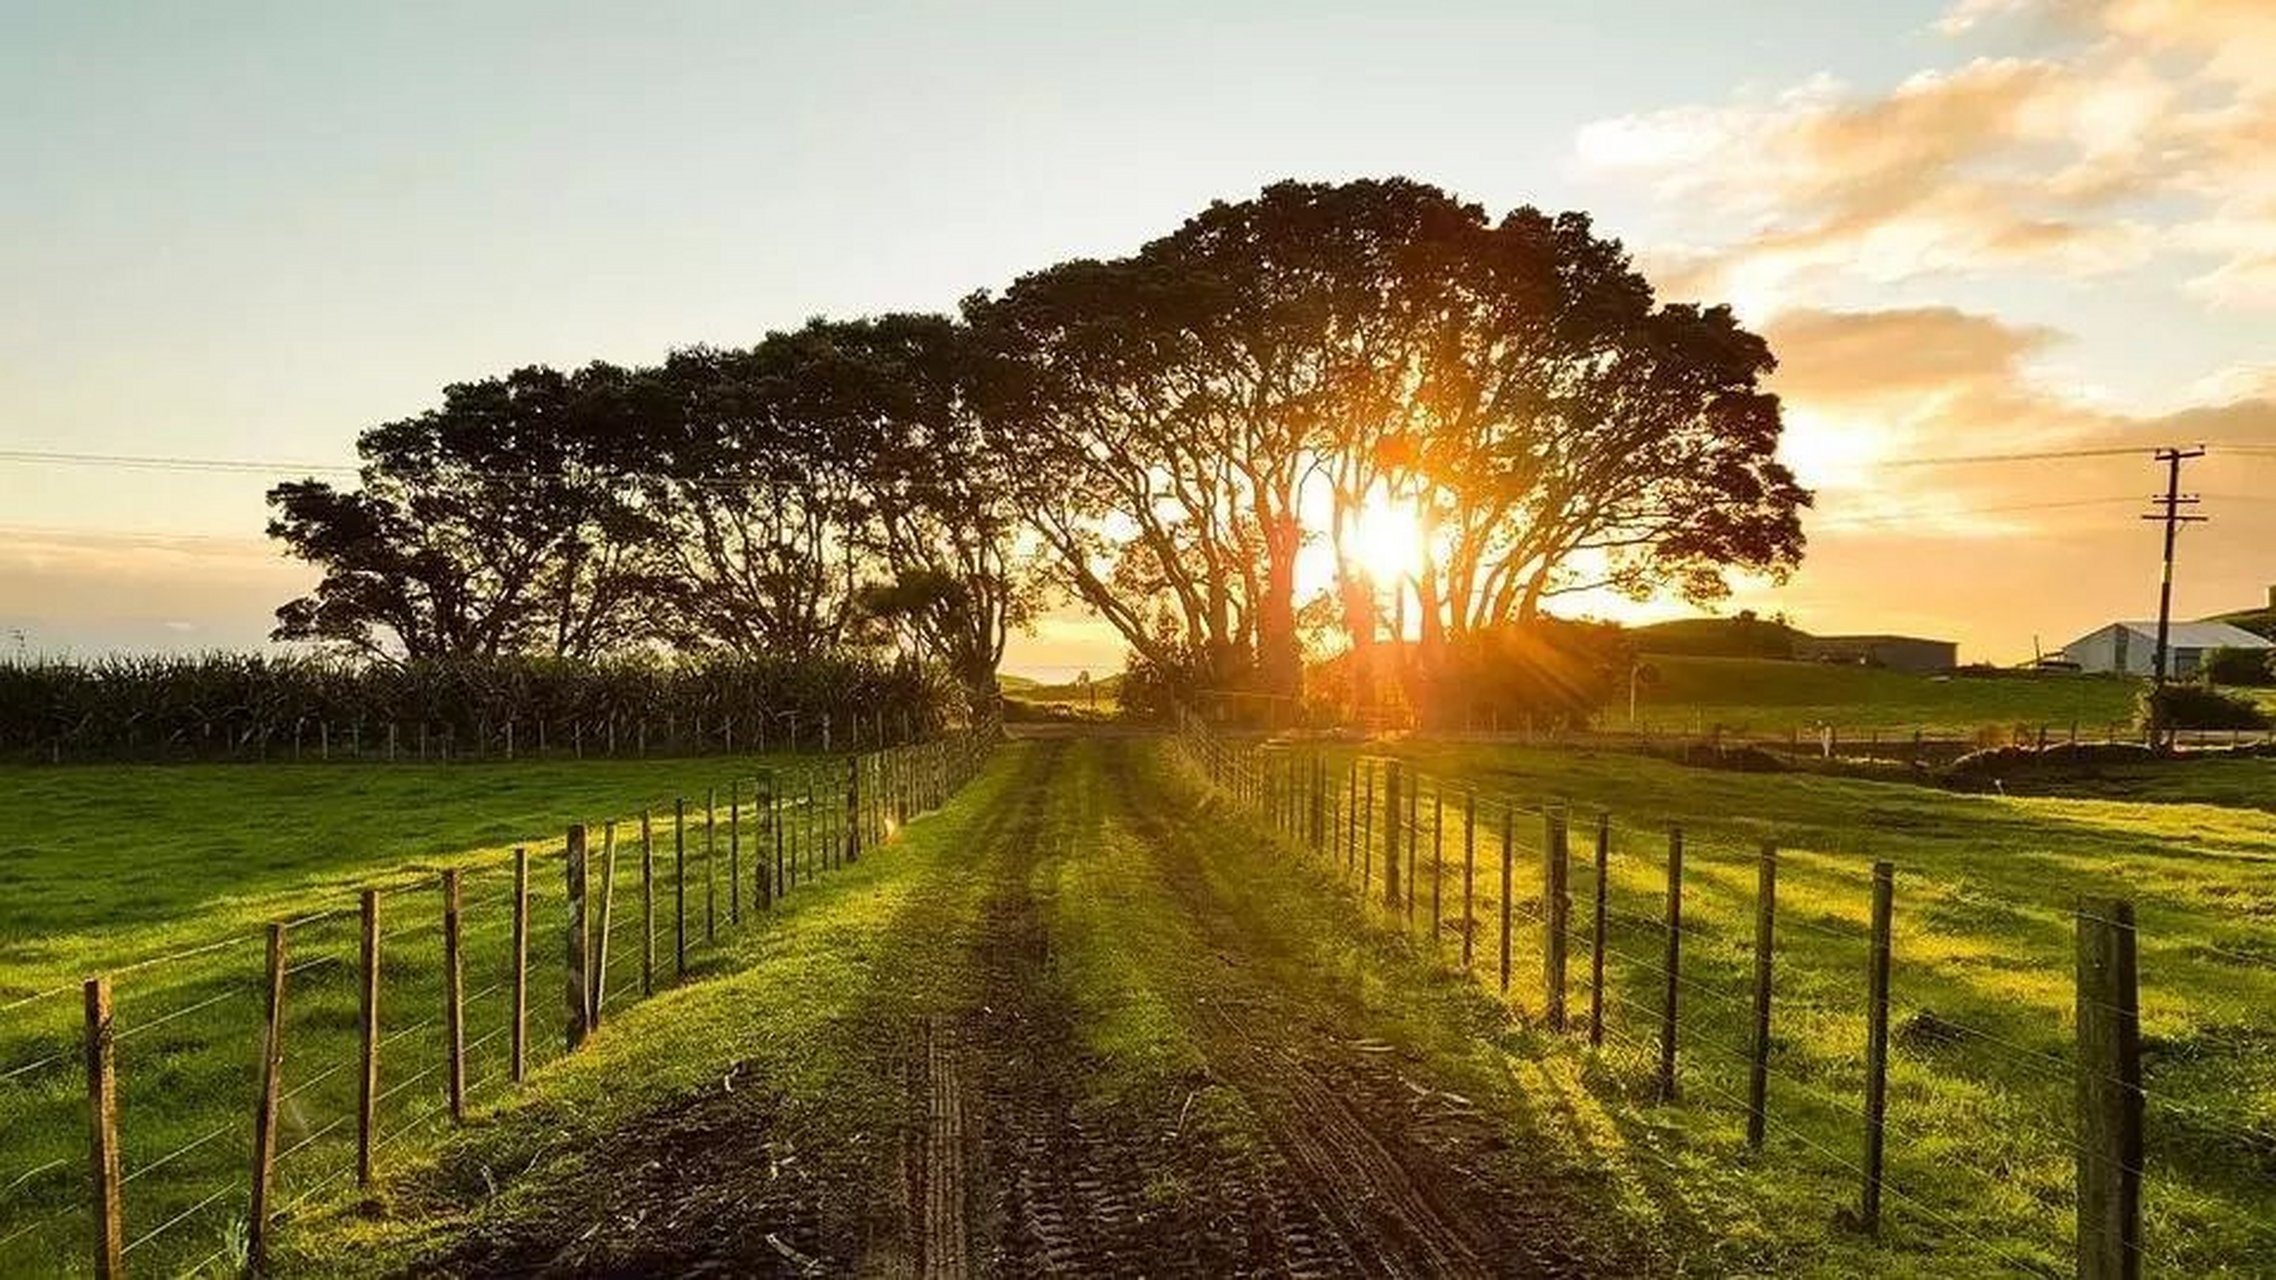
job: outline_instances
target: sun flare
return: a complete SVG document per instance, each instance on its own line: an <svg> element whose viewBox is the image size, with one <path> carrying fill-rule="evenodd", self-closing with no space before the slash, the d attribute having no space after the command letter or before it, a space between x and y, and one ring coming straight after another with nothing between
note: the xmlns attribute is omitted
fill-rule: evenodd
<svg viewBox="0 0 2276 1280"><path fill-rule="evenodd" d="M1362 508L1355 526L1354 558L1377 584L1389 584L1416 574L1422 566L1426 548L1425 535L1420 515L1413 505L1377 494Z"/></svg>

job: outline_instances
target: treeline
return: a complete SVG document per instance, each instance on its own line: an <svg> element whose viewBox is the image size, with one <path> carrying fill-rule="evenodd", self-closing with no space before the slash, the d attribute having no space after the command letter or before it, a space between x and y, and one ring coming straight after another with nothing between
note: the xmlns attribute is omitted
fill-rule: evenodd
<svg viewBox="0 0 2276 1280"><path fill-rule="evenodd" d="M1426 184L1395 180L1273 185L1251 200L1213 206L1125 258L1065 262L968 299L956 314L817 321L743 349L690 348L651 368L530 369L448 388L436 410L364 432L360 486L298 480L273 490L271 533L324 572L314 592L281 608L277 636L393 661L539 653L585 659L629 652L898 656L943 670L986 697L1006 638L1057 591L1113 626L1146 688L1299 698L1319 659L1349 650L1356 698L1387 677L1421 706L1476 695L1479 664L1553 642L1538 624L1551 603L1601 593L1720 598L1733 570L1777 578L1799 562L1804 492L1776 459L1781 407L1761 386L1772 353L1725 308L1665 302L1584 216L1520 208L1498 218ZM1569 702L1603 688L1578 670L1502 684Z"/></svg>
<svg viewBox="0 0 2276 1280"><path fill-rule="evenodd" d="M195 657L114 658L87 663L43 660L0 662L0 754L31 760L145 759L488 758L552 755L619 755L861 747L908 740L972 718L959 690L916 665L855 656L780 658L716 655L672 662L651 656L586 661L520 656L379 663L333 658L213 654Z"/></svg>

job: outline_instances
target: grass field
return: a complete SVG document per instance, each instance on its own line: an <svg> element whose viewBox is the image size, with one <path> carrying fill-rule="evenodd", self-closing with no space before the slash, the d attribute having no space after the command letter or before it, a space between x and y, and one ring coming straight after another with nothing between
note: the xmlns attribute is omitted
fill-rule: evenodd
<svg viewBox="0 0 2276 1280"><path fill-rule="evenodd" d="M2112 724L2131 726L2140 681L2067 673L1940 678L1866 667L1746 658L1652 656L1646 660L1658 679L1640 686L1638 720L1658 730L1689 733L1722 725L1727 731L1783 736L1798 726L1806 733L1821 722L1842 730L1925 731L1933 735L1972 731L1988 726L2044 725L2064 734L2075 721L2081 732L2099 739ZM1625 702L1606 709L1603 722L1608 729L1627 727Z"/></svg>
<svg viewBox="0 0 2276 1280"><path fill-rule="evenodd" d="M764 765L713 760L423 768L213 767L18 771L0 1004L0 1274L47 1274L83 1258L84 1109L75 1050L79 972L227 945L118 977L128 1228L137 1270L228 1269L243 1217L262 920L326 909L369 878L388 885L382 1173L377 1212L352 1210L344 1181L353 1101L353 918L335 914L295 927L281 1169L286 1270L314 1275L528 1255L452 1252L589 1243L605 1197L682 1165L718 1170L808 1253L862 1239L899 1185L893 1135L924 1122L903 1072L922 1028L956 1018L996 1079L1063 1088L1089 1142L1122 1141L1154 1210L1170 1213L1308 1130L1275 1111L1274 1078L1297 1064L1347 1085L1389 1122L1500 1126L1497 1149L1544 1179L1527 1203L1573 1198L1555 1225L1644 1245L1653 1273L1931 1276L2072 1270L2072 908L2079 893L2131 895L2139 909L2149 1123L2146 1260L2152 1272L2244 1276L2276 1269L2276 760L2106 770L2088 796L1977 796L1841 778L1699 771L1628 754L1409 741L1391 749L1444 786L1422 792L1412 907L1381 908L1382 778L1377 778L1366 909L1339 855L1290 856L1201 792L1168 743L1080 739L1026 744L880 857L794 893L763 928L730 930L725 875L707 879L694 835L688 897L697 983L638 1004L638 930L621 861L607 1025L588 1053L561 1056L559 828L635 810ZM1572 1011L1586 1017L1592 817L1613 813L1604 1049L1541 1025L1540 808L1573 809ZM1898 864L1887 1229L1876 1243L1842 1225L1856 1198L1869 863ZM437 914L431 868L466 866L473 1123L440 1146ZM1756 847L1782 850L1769 1142L1758 1155L1742 1141ZM504 857L516 839L536 849L531 1041L545 1067L524 1091L503 1090ZM1681 1102L1651 1096L1668 824L1687 830ZM1478 795L1471 974L1461 977L1463 803ZM1511 993L1497 991L1504 807L1512 837ZM706 1236L661 1210L646 1226L611 1217L629 1244ZM1077 1049L1039 1050L1027 1036L1057 1022ZM717 946L701 946L705 884L720 925ZM1362 751L1334 749L1335 779Z"/></svg>
<svg viewBox="0 0 2276 1280"><path fill-rule="evenodd" d="M534 1061L557 1054L562 1044L561 835L571 821L594 823L593 853L601 853L600 823L654 809L659 875L670 873L673 799L690 799L689 900L698 967L711 963L702 946L704 911L728 924L729 783L772 767L798 803L789 819L794 851L812 853L803 802L807 770L838 770L814 757L442 765L112 766L6 770L12 832L0 884L0 1240L0 1275L85 1257L85 1102L79 1059L80 977L113 973L128 1238L137 1267L176 1268L229 1248L241 1225L261 1009L262 931L269 920L290 919L286 1091L280 1135L280 1190L286 1200L341 1174L353 1130L357 887L383 888L383 1136L405 1140L440 1109L440 867L462 868L470 1080L479 1093L504 1079L512 845L532 849L531 1044ZM638 867L636 822L619 828L619 910L612 924L612 1005L636 993L639 917L628 903ZM704 861L702 811L707 787L718 788L714 863ZM746 813L744 879L754 876L756 827Z"/></svg>
<svg viewBox="0 0 2276 1280"><path fill-rule="evenodd" d="M1513 1005L1528 1020L1541 1014L1540 805L1573 808L1574 1008L1585 1010L1594 814L1613 813L1605 1051L1518 1064L1544 1105L1567 1109L1601 1136L1595 1156L1640 1189L1671 1180L1712 1228L1706 1272L1978 1274L2017 1269L2069 1272L2073 1213L2072 911L2080 894L2132 897L2139 912L2148 1122L2147 1259L2174 1274L2261 1275L2276 1267L2276 824L2268 809L2276 761L2229 761L2112 781L2126 799L1962 796L1898 783L1699 771L1628 755L1410 742L1397 752L1447 786L1444 876L1432 876L1433 792L1423 794L1416 928L1426 935L1434 880L1448 903L1441 954L1459 955L1461 804L1469 788L1479 794L1476 971L1496 984L1502 808L1514 804ZM1887 1240L1876 1249L1836 1223L1857 1202L1870 862L1889 858L1897 869ZM1776 1008L1768 1151L1751 1156L1742 1143L1756 850L1766 840L1780 849ZM1662 1107L1650 1095L1660 999L1667 825L1686 828L1683 1102Z"/></svg>

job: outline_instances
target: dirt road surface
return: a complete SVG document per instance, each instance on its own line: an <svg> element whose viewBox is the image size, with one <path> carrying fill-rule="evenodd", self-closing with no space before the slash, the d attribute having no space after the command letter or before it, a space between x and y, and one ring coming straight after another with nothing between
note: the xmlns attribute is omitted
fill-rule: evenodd
<svg viewBox="0 0 2276 1280"><path fill-rule="evenodd" d="M894 1122L883 1133L820 1132L763 1088L724 1089L677 1101L547 1171L545 1200L576 1212L495 1217L417 1267L430 1274L1025 1276L1029 1275L1550 1276L1633 1273L1651 1267L1597 1230L1587 1193L1563 1181L1531 1142L1524 1105L1435 1077L1430 1057L1402 1047L1364 991L1407 980L1399 968L1331 949L1289 894L1333 895L1289 871L1301 854L1243 829L1152 741L1056 738L1008 746L1001 798L941 837L956 841L924 893L971 907L911 918L867 962L865 998L829 1029L837 1092L873 1094Z"/></svg>

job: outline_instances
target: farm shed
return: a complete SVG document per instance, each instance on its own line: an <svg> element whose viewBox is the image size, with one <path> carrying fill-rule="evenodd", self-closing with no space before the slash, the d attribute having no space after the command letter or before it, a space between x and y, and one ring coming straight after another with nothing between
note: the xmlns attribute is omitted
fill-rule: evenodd
<svg viewBox="0 0 2276 1280"><path fill-rule="evenodd" d="M1957 642L1896 635L1848 635L1844 636L1796 636L1795 656L1798 660L1871 666L1916 673L1931 673L1952 670L1957 664Z"/></svg>
<svg viewBox="0 0 2276 1280"><path fill-rule="evenodd" d="M2117 673L2146 676L2152 674L2157 637L2157 623L2153 620L2113 622L2063 646L2063 654L2089 673ZM2170 622L2168 630L2169 654L2166 675L2183 679L2195 675L2210 650L2226 648L2264 651L2276 647L2269 640L2226 622Z"/></svg>

